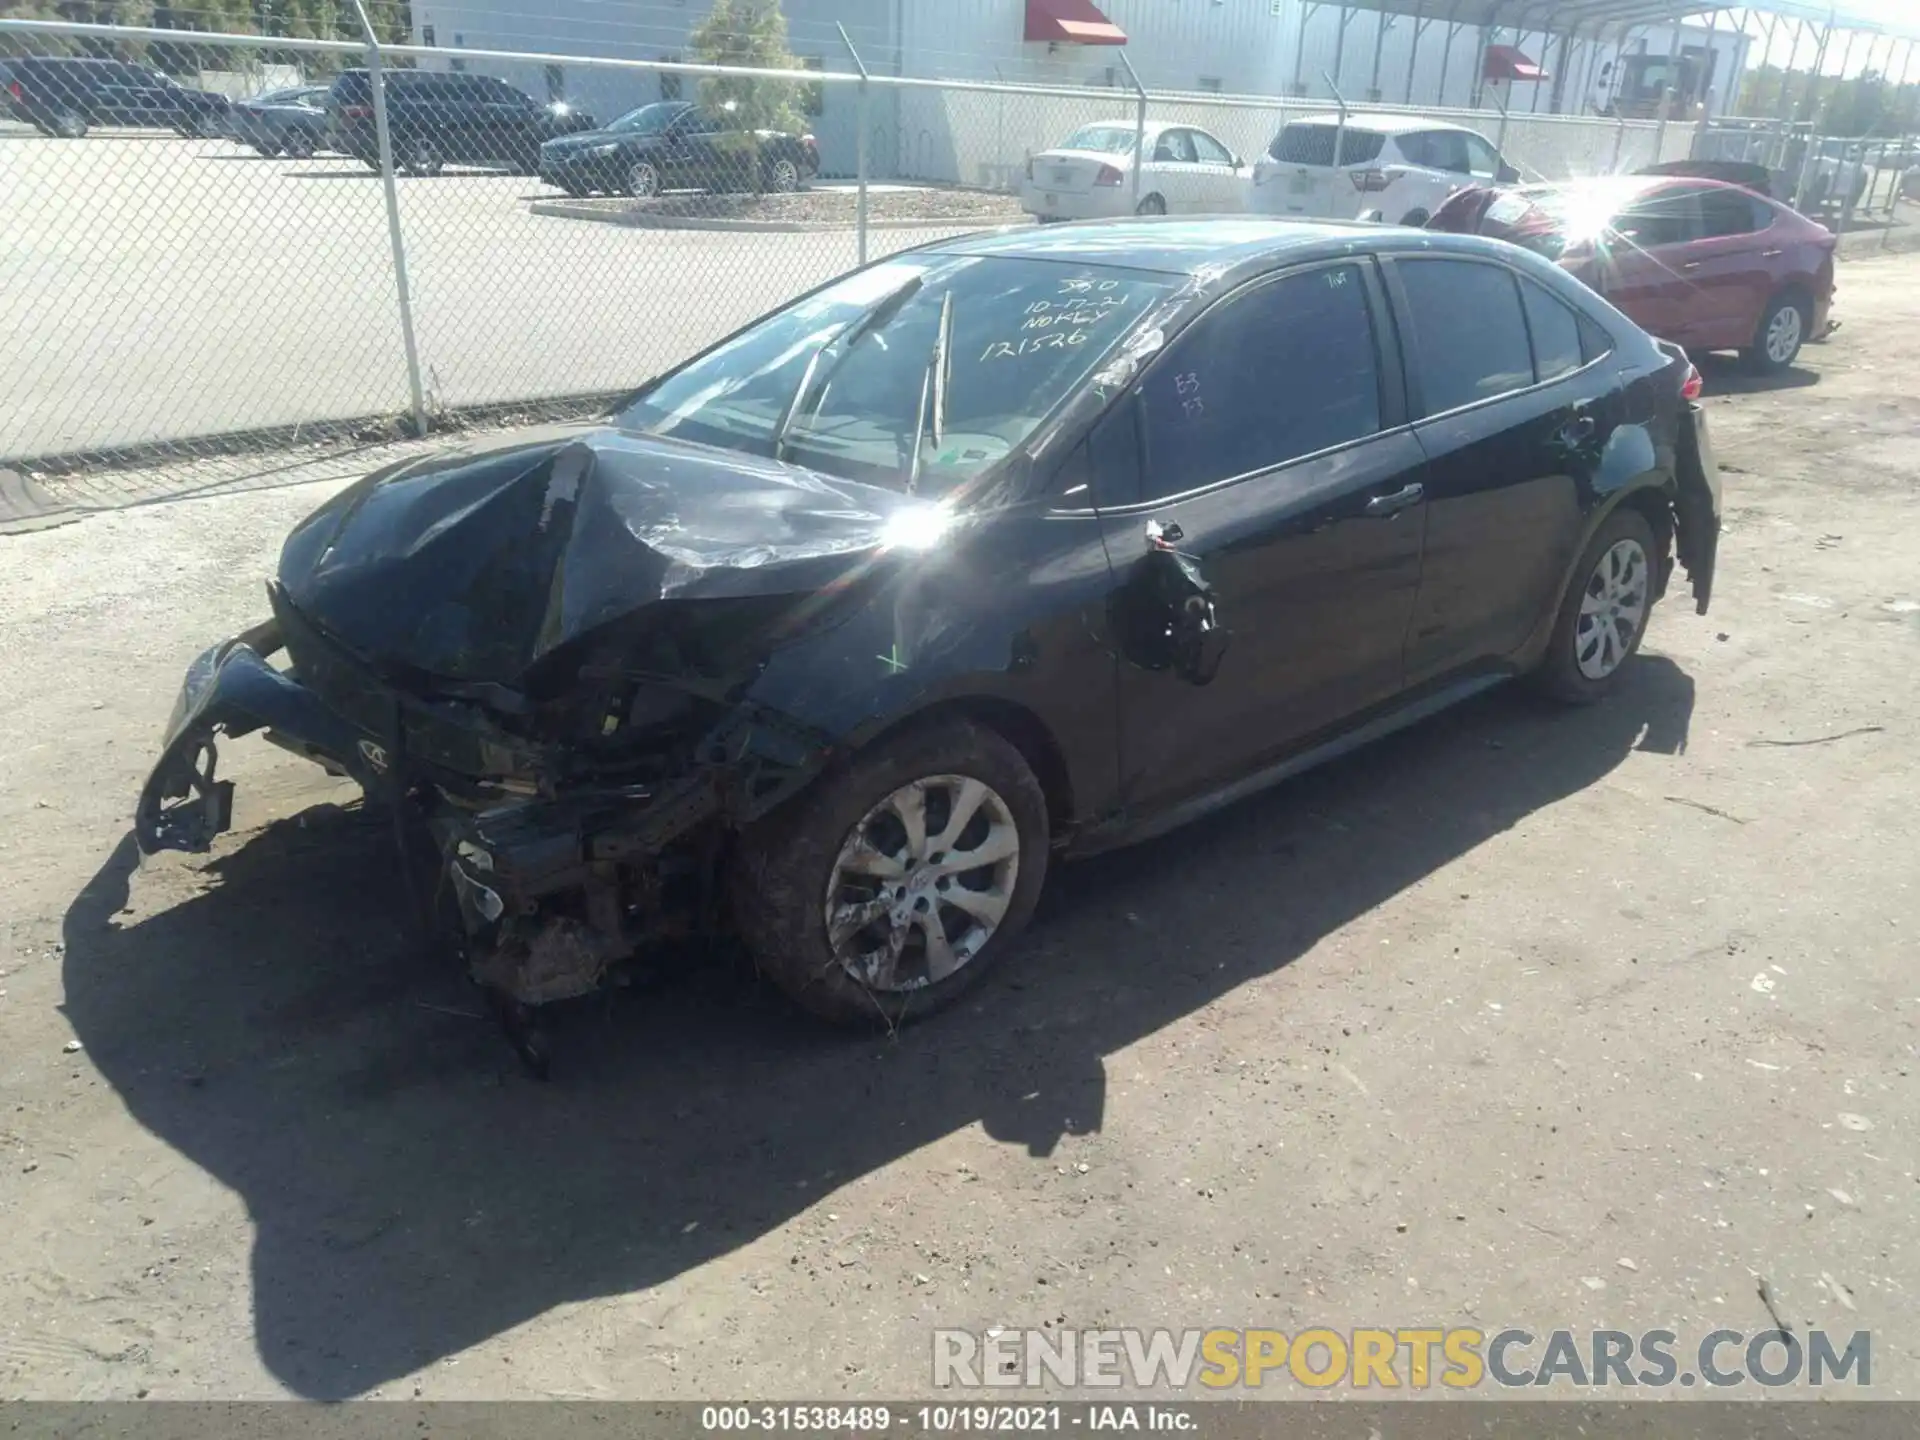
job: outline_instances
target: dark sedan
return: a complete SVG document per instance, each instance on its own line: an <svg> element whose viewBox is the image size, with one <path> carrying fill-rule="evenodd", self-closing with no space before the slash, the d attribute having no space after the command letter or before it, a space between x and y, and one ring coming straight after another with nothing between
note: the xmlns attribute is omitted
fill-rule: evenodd
<svg viewBox="0 0 1920 1440"><path fill-rule="evenodd" d="M271 156L283 153L293 158L308 158L328 144L329 120L325 105L328 86L306 86L278 90L234 102L227 117L231 137L254 148L262 155Z"/></svg>
<svg viewBox="0 0 1920 1440"><path fill-rule="evenodd" d="M1031 914L1052 863L1161 832L1516 675L1572 704L1599 701L1622 679L1679 564L1705 612L1719 537L1720 488L1692 366L1540 256L1490 241L1349 223L1118 221L972 236L893 256L814 291L651 382L607 418L399 463L342 492L291 532L270 590L272 617L193 662L136 815L141 849L205 849L230 822L232 783L214 780L214 737L260 731L392 803L398 834L427 830L459 912L457 948L537 1065L525 1007L580 994L686 936L729 931L801 1006L838 1022L889 1023L947 1006L1007 950Z"/></svg>
<svg viewBox="0 0 1920 1440"><path fill-rule="evenodd" d="M582 197L595 191L650 198L670 189L784 192L796 191L819 171L819 154L814 136L744 129L725 106L709 109L686 102L658 102L628 113L604 129L548 141L540 150L539 176L544 182Z"/></svg>

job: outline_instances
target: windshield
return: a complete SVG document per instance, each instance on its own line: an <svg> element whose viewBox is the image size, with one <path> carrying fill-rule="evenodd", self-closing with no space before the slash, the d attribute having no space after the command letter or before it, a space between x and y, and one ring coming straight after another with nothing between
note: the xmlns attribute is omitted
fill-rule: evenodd
<svg viewBox="0 0 1920 1440"><path fill-rule="evenodd" d="M626 428L804 465L840 477L928 494L942 495L1001 461L1083 382L1177 277L1112 267L1020 258L925 254L893 260L859 271L773 315L656 384L618 417Z"/></svg>
<svg viewBox="0 0 1920 1440"><path fill-rule="evenodd" d="M1132 153L1136 134L1132 129L1113 125L1090 125L1081 128L1068 137L1059 148L1087 152L1122 154Z"/></svg>
<svg viewBox="0 0 1920 1440"><path fill-rule="evenodd" d="M683 102L656 102L627 113L607 127L611 132L651 134L662 132L676 119L691 107Z"/></svg>

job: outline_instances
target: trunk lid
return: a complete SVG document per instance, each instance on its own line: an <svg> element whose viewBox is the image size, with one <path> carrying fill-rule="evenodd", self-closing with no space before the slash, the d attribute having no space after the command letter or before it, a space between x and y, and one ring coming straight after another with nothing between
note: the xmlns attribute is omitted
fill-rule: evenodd
<svg viewBox="0 0 1920 1440"><path fill-rule="evenodd" d="M1034 183L1052 193L1081 195L1090 193L1104 169L1123 175L1132 158L1126 155L1057 149L1036 154L1032 162Z"/></svg>

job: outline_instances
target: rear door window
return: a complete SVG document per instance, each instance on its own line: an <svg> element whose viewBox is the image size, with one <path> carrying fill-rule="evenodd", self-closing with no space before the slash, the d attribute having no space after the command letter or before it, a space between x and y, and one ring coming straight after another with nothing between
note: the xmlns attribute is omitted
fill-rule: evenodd
<svg viewBox="0 0 1920 1440"><path fill-rule="evenodd" d="M1499 265L1451 259L1402 258L1395 261L1405 296L1412 335L1410 373L1418 382L1427 416L1443 413L1531 386L1534 382L1534 363L1516 277Z"/></svg>
<svg viewBox="0 0 1920 1440"><path fill-rule="evenodd" d="M1154 160L1159 162L1196 163L1197 158L1191 134L1182 128L1164 132L1155 146Z"/></svg>
<svg viewBox="0 0 1920 1440"><path fill-rule="evenodd" d="M1140 496L1102 495L1105 505L1161 498L1263 471L1377 433L1381 427L1380 370L1364 276L1356 264L1340 264L1262 281L1220 303L1192 325L1152 367L1142 390L1142 414L1147 458Z"/></svg>

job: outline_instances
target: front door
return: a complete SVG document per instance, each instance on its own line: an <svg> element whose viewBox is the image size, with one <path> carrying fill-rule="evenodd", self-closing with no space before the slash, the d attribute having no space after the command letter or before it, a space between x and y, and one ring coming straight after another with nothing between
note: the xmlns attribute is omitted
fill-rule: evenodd
<svg viewBox="0 0 1920 1440"><path fill-rule="evenodd" d="M1700 216L1696 199L1688 190L1671 187L1640 197L1617 214L1597 245L1591 277L1594 288L1650 335L1685 345L1696 308L1694 300L1695 282L1688 270L1690 244L1699 237Z"/></svg>
<svg viewBox="0 0 1920 1440"><path fill-rule="evenodd" d="M1143 818L1253 772L1318 730L1392 696L1401 687L1403 643L1420 573L1423 457L1404 421L1404 400L1376 268L1370 261L1341 261L1256 281L1214 305L1173 342L1094 438L1094 489L1115 584L1108 611L1122 666L1123 794L1133 815Z"/></svg>
<svg viewBox="0 0 1920 1440"><path fill-rule="evenodd" d="M1420 592L1408 641L1407 682L1415 686L1460 670L1494 664L1521 648L1555 606L1580 533L1584 494L1618 418L1609 397L1613 387L1601 358L1609 342L1547 288L1492 261L1404 256L1392 260L1388 276L1401 310L1414 429L1428 460L1426 541Z"/></svg>
<svg viewBox="0 0 1920 1440"><path fill-rule="evenodd" d="M1202 188L1201 203L1206 212L1216 214L1238 214L1246 210L1242 176L1232 153L1215 137L1204 131L1196 129L1189 132L1196 156L1198 181Z"/></svg>

